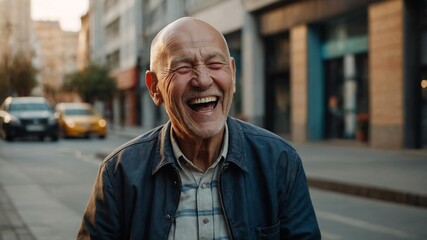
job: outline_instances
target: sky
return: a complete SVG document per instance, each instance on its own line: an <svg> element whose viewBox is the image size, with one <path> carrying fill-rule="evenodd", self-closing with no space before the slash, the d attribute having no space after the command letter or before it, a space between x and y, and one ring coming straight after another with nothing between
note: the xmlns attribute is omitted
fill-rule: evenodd
<svg viewBox="0 0 427 240"><path fill-rule="evenodd" d="M89 0L31 0L31 16L33 20L44 20L59 21L63 31L79 31L81 27L80 17L86 13L88 9L89 5Z"/></svg>

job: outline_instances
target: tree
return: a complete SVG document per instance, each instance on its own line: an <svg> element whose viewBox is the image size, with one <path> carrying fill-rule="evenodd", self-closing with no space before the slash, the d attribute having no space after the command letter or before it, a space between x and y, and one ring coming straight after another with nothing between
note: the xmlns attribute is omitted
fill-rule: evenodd
<svg viewBox="0 0 427 240"><path fill-rule="evenodd" d="M37 75L37 69L35 69L30 60L22 55L15 55L10 61L5 57L5 63L0 65L0 90L1 88L0 95L3 98L9 95L28 96L31 92L33 88L37 86L36 73Z"/></svg>
<svg viewBox="0 0 427 240"><path fill-rule="evenodd" d="M7 98L9 94L8 93L8 82L6 72L4 67L3 64L0 64L0 102L1 102L6 98Z"/></svg>
<svg viewBox="0 0 427 240"><path fill-rule="evenodd" d="M98 100L105 101L111 98L111 97L116 91L116 80L109 76L109 70L107 66L92 63L82 71L78 71L70 74L66 76L62 89L69 92L77 92L84 101L89 102L94 102L94 100Z"/></svg>
<svg viewBox="0 0 427 240"><path fill-rule="evenodd" d="M10 81L12 89L18 96L26 96L30 95L33 88L37 86L37 82L36 78L37 70L33 66L31 61L21 55L17 55L12 61L12 65L10 71Z"/></svg>

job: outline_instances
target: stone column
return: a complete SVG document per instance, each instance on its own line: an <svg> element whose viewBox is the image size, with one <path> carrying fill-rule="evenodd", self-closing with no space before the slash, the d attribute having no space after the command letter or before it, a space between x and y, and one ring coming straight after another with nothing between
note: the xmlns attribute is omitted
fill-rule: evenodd
<svg viewBox="0 0 427 240"><path fill-rule="evenodd" d="M403 64L404 45L403 41L404 25L404 4L403 0L394 0L390 1L383 1L379 3L373 4L369 7L369 69L370 73L369 77L370 85L370 143L372 147L387 148L403 148L403 136L404 130L403 126L404 112L403 101L404 103L403 94L404 90L403 85L404 81Z"/></svg>
<svg viewBox="0 0 427 240"><path fill-rule="evenodd" d="M242 97L243 113L248 117L248 121L259 126L263 126L263 118L265 114L265 92L264 84L266 84L264 73L264 52L263 43L257 31L257 24L255 20L255 17L248 13L245 13L242 31L242 75Z"/></svg>
<svg viewBox="0 0 427 240"><path fill-rule="evenodd" d="M291 74L290 78L291 96L291 137L294 142L302 142L307 140L307 136L308 96L308 88L307 84L308 80L308 66L307 62L308 50L307 45L308 39L308 30L306 25L293 27L290 32L291 62L290 70Z"/></svg>

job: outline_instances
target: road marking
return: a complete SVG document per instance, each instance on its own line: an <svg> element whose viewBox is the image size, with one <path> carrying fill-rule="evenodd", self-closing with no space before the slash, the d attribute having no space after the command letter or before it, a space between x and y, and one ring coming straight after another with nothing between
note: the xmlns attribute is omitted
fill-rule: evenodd
<svg viewBox="0 0 427 240"><path fill-rule="evenodd" d="M365 221L360 220L339 215L324 211L316 211L316 215L320 218L321 218L337 222L355 227L357 227L365 229L371 231L389 235L406 239L414 239L417 237L416 236L409 234L409 233L384 226L367 222Z"/></svg>

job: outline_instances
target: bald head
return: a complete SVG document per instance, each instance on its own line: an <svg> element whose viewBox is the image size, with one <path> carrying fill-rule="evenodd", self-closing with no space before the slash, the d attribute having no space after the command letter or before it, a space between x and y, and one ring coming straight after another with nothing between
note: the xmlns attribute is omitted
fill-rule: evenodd
<svg viewBox="0 0 427 240"><path fill-rule="evenodd" d="M174 43L184 40L190 42L194 41L196 34L199 42L202 35L205 41L219 44L226 54L228 59L230 56L228 46L222 33L209 24L199 19L191 17L183 17L169 24L165 27L156 35L151 44L150 57L150 70L158 73L159 69L163 69L167 68L166 64L168 55L177 50L180 46L175 46Z"/></svg>
<svg viewBox="0 0 427 240"><path fill-rule="evenodd" d="M151 46L151 69L146 72L146 85L154 102L157 106L164 105L175 133L183 138L196 139L208 139L216 137L221 141L224 128L228 113L230 109L235 88L235 76L236 70L235 61L230 55L224 36L216 29L207 23L194 18L184 17L166 26L154 39Z"/></svg>

